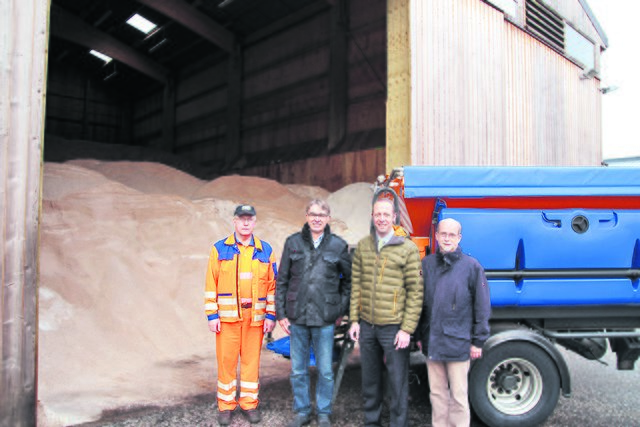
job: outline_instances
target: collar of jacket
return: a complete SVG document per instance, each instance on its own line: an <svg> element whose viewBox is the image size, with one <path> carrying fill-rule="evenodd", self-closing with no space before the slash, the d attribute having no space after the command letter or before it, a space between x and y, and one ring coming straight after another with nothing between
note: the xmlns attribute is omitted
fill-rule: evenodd
<svg viewBox="0 0 640 427"><path fill-rule="evenodd" d="M253 235L252 234L250 245L256 247L254 248L258 251L263 251L263 249L262 242L258 238ZM228 238L224 241L224 245L231 246L237 249L237 240L235 234L236 233L234 233L227 237Z"/></svg>
<svg viewBox="0 0 640 427"><path fill-rule="evenodd" d="M462 250L459 245L456 250L452 252L448 252L444 253L438 248L436 252L436 258L440 266L447 270L456 262L462 257Z"/></svg>
<svg viewBox="0 0 640 427"><path fill-rule="evenodd" d="M393 225L393 234L385 246L390 245L399 245L403 243L407 239L409 235L400 225ZM378 239L377 234L374 227L372 225L372 232L371 230L373 241L377 245Z"/></svg>
<svg viewBox="0 0 640 427"><path fill-rule="evenodd" d="M303 227L301 232L303 240L307 242L313 246L313 237L312 239L310 228L308 223L304 223ZM330 231L330 227L327 223L323 231L324 235L323 239L320 245L322 245L326 241L331 232Z"/></svg>

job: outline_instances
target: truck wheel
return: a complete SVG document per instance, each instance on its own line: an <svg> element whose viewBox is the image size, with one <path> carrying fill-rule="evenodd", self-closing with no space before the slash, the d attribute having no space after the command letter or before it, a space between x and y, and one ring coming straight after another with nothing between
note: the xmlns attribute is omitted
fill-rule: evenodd
<svg viewBox="0 0 640 427"><path fill-rule="evenodd" d="M560 387L559 375L555 364L546 352L535 345L524 342L507 342L490 350L474 363L470 374L469 385L469 399L475 413L487 426L514 427L523 427L539 425L548 418L555 408L559 397Z"/></svg>

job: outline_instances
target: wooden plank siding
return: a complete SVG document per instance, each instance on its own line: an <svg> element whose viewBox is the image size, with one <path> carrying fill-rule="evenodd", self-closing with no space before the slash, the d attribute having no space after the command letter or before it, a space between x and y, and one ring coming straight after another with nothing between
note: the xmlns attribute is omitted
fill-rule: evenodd
<svg viewBox="0 0 640 427"><path fill-rule="evenodd" d="M130 127L131 118L127 115L129 102L126 96L108 91L100 81L89 78L74 68L66 66L62 63L58 63L55 67L50 67L48 74L48 87L46 111L46 129L47 133L71 139L79 139L110 143L127 143L131 142L131 136L127 131Z"/></svg>
<svg viewBox="0 0 640 427"><path fill-rule="evenodd" d="M412 14L412 64L413 102L412 123L412 164L421 165L599 165L602 159L601 146L601 96L598 79L580 79L582 69L504 18L503 13L479 0L431 0L427 2L412 0Z"/></svg>
<svg viewBox="0 0 640 427"><path fill-rule="evenodd" d="M341 50L347 65L345 107L333 109L344 116L345 135L336 147L329 148L331 78L331 45L335 24L329 4L303 21L260 37L248 37L250 42L242 46L240 147L245 158L232 164L225 162L230 143L227 139L228 76L228 59L224 58L214 65L196 66L176 77L176 115L174 153L207 167L211 176L230 173L253 174L271 178L292 177L308 180L318 174L312 170L302 170L306 167L317 167L325 173L337 174L347 166L335 166L337 161L354 161L351 157L338 154L384 147L386 87L386 0L351 0L346 3L346 46ZM134 102L134 138L138 144L148 146L162 142L162 93L153 93ZM367 177L375 177L384 171L375 160L368 168ZM352 182L349 177L366 175L350 173L343 178L330 178L326 181L330 183L337 179L344 185ZM379 149L374 157L363 153L362 159L380 158ZM302 161L305 151L316 160ZM304 184L320 185L314 181L299 181ZM334 165L330 168L322 166L323 162ZM284 170L291 165L291 173Z"/></svg>
<svg viewBox="0 0 640 427"><path fill-rule="evenodd" d="M272 164L244 169L241 174L265 177L274 179L283 184L303 184L319 186L331 191L335 191L350 183L359 182L369 182L373 183L384 168L385 160L385 152L383 148L344 153L314 158L309 158L282 164Z"/></svg>
<svg viewBox="0 0 640 427"><path fill-rule="evenodd" d="M38 292L40 267L39 258L39 229L42 212L43 145L49 30L49 2L45 0L37 1L10 0L0 2L0 105L0 208L0 355L0 426L31 427L36 425L38 363Z"/></svg>
<svg viewBox="0 0 640 427"><path fill-rule="evenodd" d="M412 69L411 58L413 49L421 49L420 45L412 44L411 33L411 13L410 0L389 0L387 8L388 20L388 36L387 40L388 62L388 72L387 76L388 86L386 126L386 161L385 170L388 174L394 168L411 163L412 155L412 148L411 144L413 127L411 125L412 108L411 101L413 97L412 93L417 88L411 84Z"/></svg>

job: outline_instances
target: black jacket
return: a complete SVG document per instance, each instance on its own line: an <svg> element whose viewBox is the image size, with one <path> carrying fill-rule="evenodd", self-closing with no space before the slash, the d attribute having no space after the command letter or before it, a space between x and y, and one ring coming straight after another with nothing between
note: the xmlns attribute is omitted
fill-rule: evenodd
<svg viewBox="0 0 640 427"><path fill-rule="evenodd" d="M278 321L288 317L290 323L309 326L325 326L333 323L341 316L347 314L351 288L351 260L346 241L330 232L329 224L325 227L323 239L317 249L314 247L309 226L305 224L301 232L296 233L287 238L284 247L276 284L276 313Z"/></svg>

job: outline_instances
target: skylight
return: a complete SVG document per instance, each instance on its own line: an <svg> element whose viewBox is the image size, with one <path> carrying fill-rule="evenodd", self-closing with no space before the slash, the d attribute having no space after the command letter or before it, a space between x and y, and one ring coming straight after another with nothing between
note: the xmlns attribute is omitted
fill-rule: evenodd
<svg viewBox="0 0 640 427"><path fill-rule="evenodd" d="M127 20L127 23L142 32L148 34L158 26L137 13Z"/></svg>
<svg viewBox="0 0 640 427"><path fill-rule="evenodd" d="M91 54L102 60L107 64L111 61L112 61L112 58L95 50L90 50L90 54Z"/></svg>

